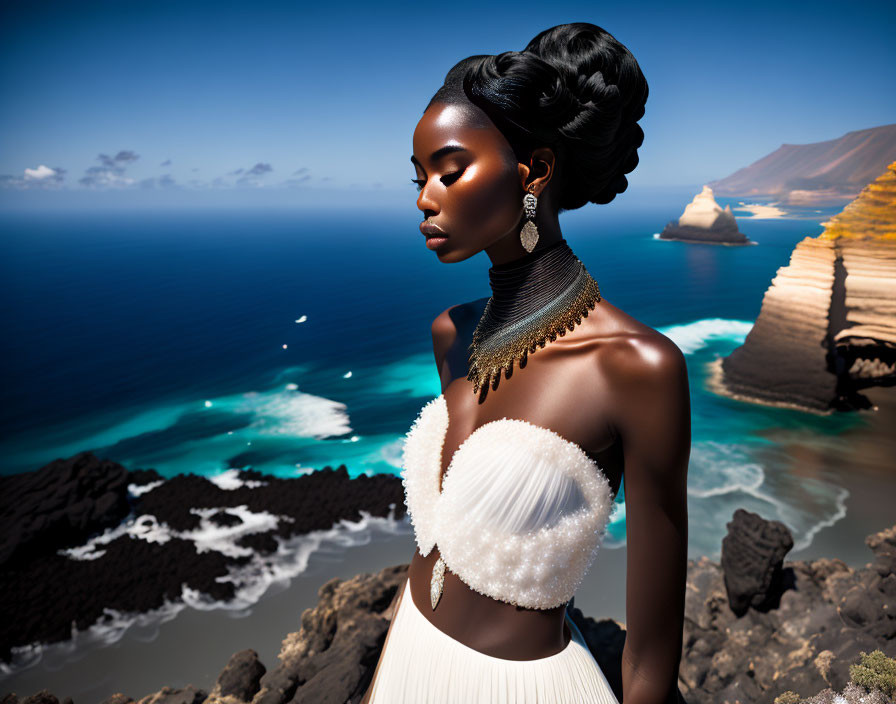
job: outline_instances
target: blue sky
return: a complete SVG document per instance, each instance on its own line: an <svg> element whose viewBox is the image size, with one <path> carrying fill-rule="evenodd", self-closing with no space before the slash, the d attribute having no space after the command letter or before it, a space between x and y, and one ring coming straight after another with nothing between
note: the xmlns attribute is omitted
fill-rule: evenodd
<svg viewBox="0 0 896 704"><path fill-rule="evenodd" d="M679 186L723 177L787 143L809 143L896 121L896 43L892 40L896 17L892 3L543 3L324 3L309 9L302 3L248 2L46 2L4 0L0 22L0 174L0 206L29 199L43 203L85 201L106 190L105 202L151 197L160 204L196 202L213 197L292 202L345 191L387 199L414 198L411 137L422 110L454 62L472 54L519 50L542 29L566 22L587 21L605 28L633 52L650 84L639 167L628 177L632 187ZM66 171L52 189L41 177L40 166Z"/></svg>

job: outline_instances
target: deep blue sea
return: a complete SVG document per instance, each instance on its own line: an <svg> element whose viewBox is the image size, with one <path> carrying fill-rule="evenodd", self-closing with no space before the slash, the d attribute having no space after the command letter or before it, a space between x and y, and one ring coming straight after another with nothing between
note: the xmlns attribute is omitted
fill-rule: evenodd
<svg viewBox="0 0 896 704"><path fill-rule="evenodd" d="M88 450L130 468L154 468L166 477L185 472L213 476L237 466L288 477L343 463L351 474L399 472L401 441L422 405L441 392L431 349L430 324L436 315L453 304L488 295L488 257L483 253L456 265L441 264L417 229L421 217L410 197L406 210L325 212L284 210L0 214L2 238L2 309L5 380L0 445L4 474L36 470L51 460ZM808 545L817 530L843 517L846 489L826 477L802 476L766 431L792 429L829 438L863 421L855 415L819 417L797 411L768 408L719 397L705 389L706 363L741 344L759 311L764 291L799 240L821 234L823 219L840 210L804 211L786 219L758 220L736 211L741 228L757 246L729 247L660 241L654 238L668 221L679 216L696 191L672 189L655 194L627 193L609 206L592 206L560 216L564 235L610 302L672 338L687 355L691 387L693 440L689 473L690 556L716 555L734 508L740 506L789 525L799 549ZM624 488L619 494L607 543L625 542ZM718 198L718 203L736 208L738 200Z"/></svg>

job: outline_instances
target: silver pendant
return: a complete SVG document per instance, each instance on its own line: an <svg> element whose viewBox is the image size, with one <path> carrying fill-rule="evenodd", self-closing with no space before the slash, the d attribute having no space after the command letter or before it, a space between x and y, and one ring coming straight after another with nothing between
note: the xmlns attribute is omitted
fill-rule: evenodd
<svg viewBox="0 0 896 704"><path fill-rule="evenodd" d="M432 609L435 610L436 606L440 599L442 593L444 582L444 576L446 565L440 554L433 568L431 582L430 593Z"/></svg>
<svg viewBox="0 0 896 704"><path fill-rule="evenodd" d="M521 244L527 252L532 252L536 245L539 237L539 233L535 223L531 220L527 220L524 225L520 234Z"/></svg>

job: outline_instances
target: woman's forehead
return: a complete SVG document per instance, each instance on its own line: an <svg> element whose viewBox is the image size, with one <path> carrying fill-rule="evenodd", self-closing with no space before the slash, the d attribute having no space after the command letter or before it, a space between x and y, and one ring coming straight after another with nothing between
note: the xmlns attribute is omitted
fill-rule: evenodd
<svg viewBox="0 0 896 704"><path fill-rule="evenodd" d="M444 105L436 104L426 111L418 123L416 133L429 138L435 137L451 139L470 129L469 111L464 109L457 105Z"/></svg>
<svg viewBox="0 0 896 704"><path fill-rule="evenodd" d="M423 116L416 127L413 138L415 154L419 147L422 152L426 149L434 150L449 144L458 144L471 150L492 143L496 129L490 121L486 124L476 120L471 110L463 106L434 104ZM418 153L419 158L429 158L429 153Z"/></svg>

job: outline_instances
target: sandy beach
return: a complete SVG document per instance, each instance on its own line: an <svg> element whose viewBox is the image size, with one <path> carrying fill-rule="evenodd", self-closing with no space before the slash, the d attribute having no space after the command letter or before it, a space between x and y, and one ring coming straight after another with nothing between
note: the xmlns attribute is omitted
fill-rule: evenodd
<svg viewBox="0 0 896 704"><path fill-rule="evenodd" d="M780 219L788 215L786 211L775 204L745 203L740 202L737 207L732 207L732 211L736 213L741 212L749 213L749 219Z"/></svg>
<svg viewBox="0 0 896 704"><path fill-rule="evenodd" d="M892 526L896 520L893 497L896 497L896 433L896 387L879 387L863 391L878 409L873 414L865 411L868 424L846 431L829 442L816 441L785 443L785 451L792 461L791 470L805 476L819 476L846 488L850 493L846 500L846 516L832 524L819 530L807 548L789 553L786 560L805 560L823 557L837 557L852 567L861 567L870 562L872 553L864 544L865 536ZM769 432L766 436L774 438L775 432Z"/></svg>

